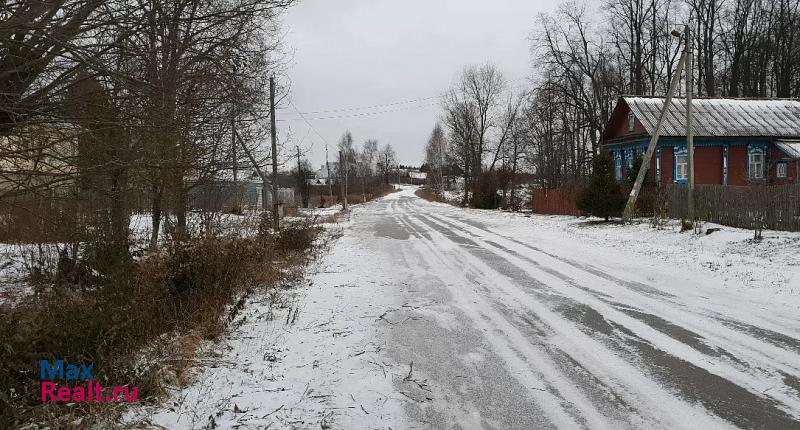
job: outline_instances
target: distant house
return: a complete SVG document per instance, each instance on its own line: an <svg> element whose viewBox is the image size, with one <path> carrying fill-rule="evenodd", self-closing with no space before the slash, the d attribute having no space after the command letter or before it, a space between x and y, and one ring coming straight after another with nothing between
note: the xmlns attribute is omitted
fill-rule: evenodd
<svg viewBox="0 0 800 430"><path fill-rule="evenodd" d="M74 193L79 187L75 179L79 176L81 166L76 166L74 160L80 155L79 131L69 126L57 126L39 127L29 126L16 130L14 135L0 137L0 195L12 192L30 192L34 190L39 194L48 193L67 195Z"/></svg>
<svg viewBox="0 0 800 430"><path fill-rule="evenodd" d="M408 175L412 184L415 185L422 185L426 183L427 177L427 173L425 172L416 171L414 170L415 171L410 171L409 170Z"/></svg>
<svg viewBox="0 0 800 430"><path fill-rule="evenodd" d="M308 184L312 186L318 186L327 185L331 182L336 180L338 169L338 162L330 162L330 172L328 171L327 164L322 164L320 168L315 173L314 177L307 180Z"/></svg>
<svg viewBox="0 0 800 430"><path fill-rule="evenodd" d="M791 100L720 99L702 98L693 101L693 124L695 152L695 184L744 185L762 183L773 185L800 183L800 101ZM602 147L609 151L614 161L615 174L620 179L625 177L635 158L646 151L664 103L664 98L636 97L622 97L618 101L601 141ZM660 184L685 184L688 179L688 164L686 142L685 99L674 99L662 125L661 135L648 173Z"/></svg>
<svg viewBox="0 0 800 430"><path fill-rule="evenodd" d="M205 179L201 182L195 183L190 192L189 205L191 209L196 210L220 211L228 207L241 207L253 209L272 206L272 193L271 182L267 183L266 194L263 190L264 183L255 170L240 166L235 181L231 170L224 170L216 173L215 177ZM296 193L293 187L282 186L279 180L278 201L285 207L297 207ZM266 206L262 200L266 197Z"/></svg>

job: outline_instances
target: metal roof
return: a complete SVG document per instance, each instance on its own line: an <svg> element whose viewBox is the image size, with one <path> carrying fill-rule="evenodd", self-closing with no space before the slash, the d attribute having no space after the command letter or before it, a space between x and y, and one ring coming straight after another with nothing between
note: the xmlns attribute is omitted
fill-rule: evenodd
<svg viewBox="0 0 800 430"><path fill-rule="evenodd" d="M800 140L790 140L780 140L776 141L776 146L789 157L795 159L800 159Z"/></svg>
<svg viewBox="0 0 800 430"><path fill-rule="evenodd" d="M800 137L800 100L760 100L700 98L692 100L694 135L709 137L741 137L760 136L783 137ZM658 118L664 103L664 98L646 97L622 97L625 102L650 135L654 134ZM662 136L686 136L685 107L686 102L684 98L673 98L663 124L661 132Z"/></svg>

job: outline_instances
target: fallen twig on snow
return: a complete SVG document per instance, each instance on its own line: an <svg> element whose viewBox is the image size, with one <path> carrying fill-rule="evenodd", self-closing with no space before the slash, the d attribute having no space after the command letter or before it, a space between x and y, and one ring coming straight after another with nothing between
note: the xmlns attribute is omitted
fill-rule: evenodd
<svg viewBox="0 0 800 430"><path fill-rule="evenodd" d="M413 379L411 379L413 371L413 361L411 361L408 375L402 380L405 381L410 381Z"/></svg>
<svg viewBox="0 0 800 430"><path fill-rule="evenodd" d="M281 406L269 413L263 416L262 419L274 414L278 412L282 409L283 409L284 405L281 405Z"/></svg>

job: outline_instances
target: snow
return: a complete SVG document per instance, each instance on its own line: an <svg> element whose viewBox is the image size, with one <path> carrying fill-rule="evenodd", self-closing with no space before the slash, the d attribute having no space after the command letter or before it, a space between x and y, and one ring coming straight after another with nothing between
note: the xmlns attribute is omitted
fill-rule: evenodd
<svg viewBox="0 0 800 430"><path fill-rule="evenodd" d="M54 265L58 255L58 248L67 245L58 243L22 244L0 243L0 304L12 304L34 292L26 280L29 272L28 267L32 261L42 258ZM231 214L208 212L189 212L187 222L189 230L198 235L206 226L211 226L216 234L222 237L251 237L257 233L262 212L258 210L248 210L241 214ZM129 226L131 241L131 250L136 254L147 252L152 228L152 218L150 213L136 213L131 215ZM341 211L341 205L336 205L326 208L299 208L296 215L283 217L284 222L293 222L310 221L320 223L329 223L331 217ZM166 220L162 220L162 228L159 234L159 241L166 241L164 228Z"/></svg>
<svg viewBox="0 0 800 430"><path fill-rule="evenodd" d="M568 282L539 269L525 267L525 270L566 296L588 305L600 312L605 318L629 329L636 335L651 342L658 349L678 354L681 358L699 367L758 392L762 392L780 382L772 380L768 374L750 374L723 363L709 363L703 354L631 317L587 293L572 290ZM675 413L676 418L693 416L696 422L698 412L674 402L673 398L645 379L636 377L636 371L609 351L596 346L589 337L577 330L560 322L558 316L527 296L521 294L509 283L493 277L490 281L497 287L501 287L508 296L508 301L520 303L523 309L532 311L548 325L555 328L562 339L570 339L560 345L562 349L577 348L570 355L574 357L591 352L591 358L587 360L587 367L596 362L604 363L618 369L626 369L618 373L628 378L627 385L645 389L650 401L662 406L674 403L668 408ZM777 359L783 361L776 366L777 370L790 371L797 360L793 355L767 345L760 345L751 349L736 350L738 358L747 357L753 360ZM627 293L612 282L581 282L618 299L625 297ZM461 258L468 261L469 266L476 267L478 271L489 274L493 272L483 262L464 253ZM796 409L800 409L800 401L792 396L779 394L778 398L783 402L790 404ZM506 257L521 267L531 266L522 259L510 254ZM566 265L554 259L546 262L549 267L556 267L566 270ZM503 244L522 252L513 242L500 240ZM733 330L724 330L720 335L736 336ZM646 309L652 309L657 301L647 301ZM703 330L699 322L691 328L699 331ZM770 349L771 356L761 354L764 348ZM691 315L680 315L681 320L686 321ZM682 313L664 309L660 312ZM481 244L488 247L494 247L487 242ZM466 231L477 232L466 226ZM536 359L541 368L542 359ZM504 328L503 332L509 332L510 328ZM701 427L708 427L711 421ZM643 397L637 401L646 401ZM717 347L728 347L724 344ZM596 376L601 372L593 372Z"/></svg>
<svg viewBox="0 0 800 430"><path fill-rule="evenodd" d="M388 372L380 357L382 342L375 336L376 322L399 307L391 290L391 279L370 276L388 263L366 254L354 236L340 237L325 258L314 266L306 283L291 291L283 291L288 296L273 304L268 291L249 300L244 312L232 325L237 328L224 340L207 346L204 354L216 364L199 368L192 385L185 389L175 389L164 407L142 407L129 414L127 421L143 420L172 429L190 429L208 425L211 420L220 428L289 428L395 428L403 422L398 393L392 388L394 374ZM308 211L321 216L336 214L336 208ZM329 234L336 234L336 229L329 229Z"/></svg>
<svg viewBox="0 0 800 430"><path fill-rule="evenodd" d="M770 100L701 98L694 100L692 105L694 114L693 126L696 136L719 137L740 136L744 137L759 136L773 136L796 137L800 136L800 103L796 100ZM624 97L624 100L645 127L650 135L654 133L665 99L657 97ZM673 100L662 125L661 136L684 136L686 128L685 123L685 99L678 98Z"/></svg>
<svg viewBox="0 0 800 430"><path fill-rule="evenodd" d="M8 244L0 244L0 304L7 304L12 303L32 293L31 288L23 281L27 274L25 253L26 255L26 247L20 245Z"/></svg>
<svg viewBox="0 0 800 430"><path fill-rule="evenodd" d="M710 234L681 233L679 221L670 221L661 229L652 228L646 220L633 225L604 224L595 219L577 218L573 217L533 215L524 223L508 222L520 216L512 214L497 214L491 218L483 217L483 221L518 239L533 241L544 236L551 240L568 237L583 245L590 245L601 248L600 252L586 256L587 261L602 261L625 269L628 264L635 264L639 261L657 260L668 266L694 274L708 275L723 283L718 287L730 292L734 291L753 298L769 298L770 302L796 309L800 308L800 233L765 231L763 241L753 241L753 231L707 223L703 225L703 229L720 229ZM579 250L574 249L568 251L586 253L586 247ZM716 286L718 282L704 284L710 287ZM609 253L607 248L612 248L615 252Z"/></svg>
<svg viewBox="0 0 800 430"><path fill-rule="evenodd" d="M776 146L782 151L789 157L793 159L800 159L800 141L797 140L781 139L776 141Z"/></svg>
<svg viewBox="0 0 800 430"><path fill-rule="evenodd" d="M767 392L797 418L800 402L796 392L783 387L784 374L797 374L799 365L796 353L754 336L747 336L725 324L711 323L709 316L733 317L741 323L763 328L796 339L800 329L796 316L800 303L800 286L797 261L800 234L769 231L764 242L752 243L752 232L716 226L723 231L706 236L678 233L675 224L664 230L655 230L644 224L629 226L601 225L589 220L571 217L521 216L517 214L457 209L441 205L435 215L422 215L429 223L448 227L464 240L472 240L479 249L490 250L565 297L592 308L605 319L629 330L632 336L644 339L660 351L667 351L688 363L755 393ZM559 347L608 385L622 392L635 388L631 401L651 405L654 409L667 407L678 420L672 424L679 427L682 419L690 417L693 425L716 427L721 424L712 420L702 424L703 414L674 400L670 394L642 378L613 352L605 349L520 289L470 253L461 252L454 260L439 267L459 264L477 270L468 277L495 287L504 295L502 302L518 304L520 312L531 312L555 331ZM636 309L645 309L702 336L706 347L726 351L748 365L710 359L706 354L628 315L602 295ZM652 298L619 285L626 281L651 286L656 296L663 295L671 299ZM432 240L440 248L447 239L434 233ZM511 332L501 317L496 317L503 333ZM557 387L558 376L551 375L552 385ZM577 395L570 400L577 404L584 404ZM587 409L582 416L593 416L594 411Z"/></svg>
<svg viewBox="0 0 800 430"><path fill-rule="evenodd" d="M415 198L413 186L378 201L358 206L335 227L329 227L330 249L308 273L307 283L285 291L277 300L267 293L252 298L226 338L206 345L191 385L174 389L164 405L139 406L126 417L128 421L146 420L167 428L198 428L212 423L219 428L612 428L786 428L800 421L800 389L794 386L800 375L800 275L798 261L800 234L766 231L762 242L752 242L752 232L726 227L708 236L679 232L676 222L655 230L646 223L630 225L605 224L593 219L465 209Z"/></svg>
<svg viewBox="0 0 800 430"><path fill-rule="evenodd" d="M668 427L677 427L681 420L691 417L695 423L705 428L720 426L719 422L704 415L702 411L676 400L661 387L644 377L632 366L592 340L588 335L560 321L558 316L536 301L522 295L506 280L493 276L493 270L480 260L465 253L458 253L457 260L474 269L468 278L499 289L505 303L515 303L521 311L534 313L548 325L555 328L559 346L580 362L596 376L603 378L605 383L613 387L618 384L605 373L604 366L612 367L615 371L624 376L623 384L614 388L625 390L625 386L636 387L647 395L629 394L638 402L666 407L673 412L673 422L663 422ZM539 385L539 390L531 390L532 394L543 393L533 396L533 400L542 406L552 422L560 428L576 428L580 426L561 403L560 399L544 388L551 386L571 401L572 407L578 410L594 428L615 428L622 425L618 422L609 422L589 400L574 387L573 382L561 376L555 363L528 343L524 335L506 320L501 313L488 311L479 297L465 295L462 289L452 291L453 295L459 299L460 305L468 314L477 316L474 321L476 326L486 331L498 328L510 338L505 343L502 337L492 337L491 341L501 356L517 374L524 375L522 379L529 384ZM536 365L536 369L532 371L514 350L518 349ZM443 278L451 281L447 285L453 285L452 273L445 270ZM448 261L442 266L453 266L457 261Z"/></svg>

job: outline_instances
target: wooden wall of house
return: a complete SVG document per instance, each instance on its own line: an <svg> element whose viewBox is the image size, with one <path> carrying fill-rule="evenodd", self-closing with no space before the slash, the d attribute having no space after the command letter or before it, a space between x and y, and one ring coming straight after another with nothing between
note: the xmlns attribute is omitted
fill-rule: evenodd
<svg viewBox="0 0 800 430"><path fill-rule="evenodd" d="M627 112L623 115L621 115L613 120L609 125L610 129L606 133L607 140L611 140L631 136L635 136L648 135L646 130L638 119L635 122L634 130L630 132L628 125Z"/></svg>
<svg viewBox="0 0 800 430"><path fill-rule="evenodd" d="M661 149L661 167L662 165L661 174L661 185L667 185L672 184L674 180L674 151L672 147L665 147Z"/></svg>
<svg viewBox="0 0 800 430"><path fill-rule="evenodd" d="M723 165L726 142L721 142L708 146L707 140L704 145L695 147L695 184L700 185L724 185L724 178ZM800 183L798 179L799 160L791 160L781 151L777 147L771 145L767 158L769 185L788 185ZM736 144L728 144L728 178L727 185L736 186L745 186L753 183L748 176L748 141L744 140ZM674 146L661 146L660 150L661 166L661 185L674 184L674 174L675 154ZM641 139L634 139L629 143L617 146L613 152L618 153L622 151L626 157L629 149L632 145L637 148L637 152L641 150ZM786 178L777 178L777 165L778 159L787 163L787 173ZM651 179L655 179L656 171L656 154L650 162L649 174ZM628 178L628 159L622 158L622 179ZM676 139L671 139L666 145L686 145L683 141Z"/></svg>
<svg viewBox="0 0 800 430"><path fill-rule="evenodd" d="M713 146L711 147L699 147L695 148L695 184L723 184L723 146Z"/></svg>
<svg viewBox="0 0 800 430"><path fill-rule="evenodd" d="M747 164L748 160L747 145L730 145L728 152L728 185L737 186L749 185L749 182L747 176Z"/></svg>

